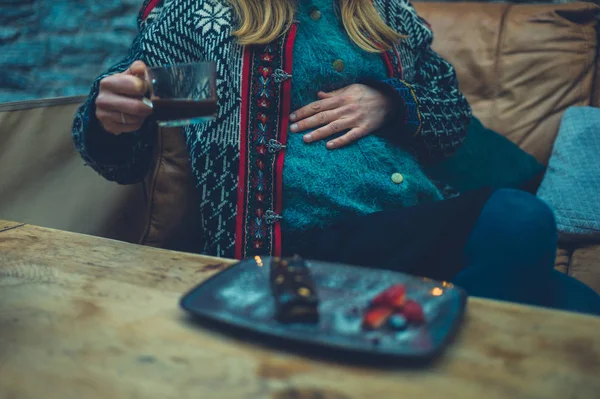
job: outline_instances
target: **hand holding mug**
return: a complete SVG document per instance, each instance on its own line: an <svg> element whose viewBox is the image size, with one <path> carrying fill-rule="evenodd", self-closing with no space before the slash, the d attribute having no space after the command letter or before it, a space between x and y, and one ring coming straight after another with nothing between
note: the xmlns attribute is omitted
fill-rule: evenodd
<svg viewBox="0 0 600 399"><path fill-rule="evenodd" d="M140 129L147 117L152 114L153 110L151 106L144 102L144 96L148 91L149 86L145 78L147 74L148 67L141 61L135 61L127 71L106 77L100 81L100 89L96 101L96 116L106 131L116 135L132 132Z"/></svg>

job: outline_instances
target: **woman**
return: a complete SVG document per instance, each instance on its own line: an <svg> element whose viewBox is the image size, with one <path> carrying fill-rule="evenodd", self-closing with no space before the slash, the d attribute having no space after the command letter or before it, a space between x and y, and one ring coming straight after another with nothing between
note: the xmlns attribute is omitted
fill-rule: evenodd
<svg viewBox="0 0 600 399"><path fill-rule="evenodd" d="M557 233L551 210L533 196L515 190L482 190L444 201L440 192L424 174L420 165L437 161L453 153L462 142L472 111L459 89L452 66L431 50L432 31L406 0L147 0L139 16L140 32L126 58L96 80L88 100L77 113L73 132L74 140L85 161L107 179L124 184L141 182L149 167L156 128L151 108L140 100L148 88L142 78L147 66L211 60L217 63L219 112L215 122L185 127L188 149L201 201L204 254L242 258L266 254L285 255L298 253L306 257L388 268L456 282L473 295L600 314L600 298L586 286L553 270Z"/></svg>

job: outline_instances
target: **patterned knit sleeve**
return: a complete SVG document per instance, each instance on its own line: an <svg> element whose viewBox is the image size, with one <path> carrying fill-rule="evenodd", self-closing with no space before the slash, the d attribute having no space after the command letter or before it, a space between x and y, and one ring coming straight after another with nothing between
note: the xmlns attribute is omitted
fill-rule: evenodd
<svg viewBox="0 0 600 399"><path fill-rule="evenodd" d="M400 17L409 36L409 48L415 60L413 78L409 81L397 78L386 79L373 84L391 96L400 105L399 112L395 113L387 131L391 133L391 138L411 148L423 164L431 164L451 155L458 149L464 140L472 114L470 105L459 89L455 71L452 65L431 49L433 35L429 26L416 12L410 4L406 4L402 9Z"/></svg>
<svg viewBox="0 0 600 399"><path fill-rule="evenodd" d="M152 0L146 0L140 12L138 19L139 32L130 48L127 56L118 63L98 77L93 83L90 94L85 102L78 110L75 117L72 130L72 136L75 146L87 166L91 167L106 179L122 184L132 184L140 182L145 176L149 168L152 157L152 149L157 130L155 121L150 117L138 131L122 134L117 136L104 131L95 115L95 102L99 92L99 85L101 80L108 76L126 71L134 61L139 60L146 62L143 49L143 32L150 26L160 7L160 1Z"/></svg>

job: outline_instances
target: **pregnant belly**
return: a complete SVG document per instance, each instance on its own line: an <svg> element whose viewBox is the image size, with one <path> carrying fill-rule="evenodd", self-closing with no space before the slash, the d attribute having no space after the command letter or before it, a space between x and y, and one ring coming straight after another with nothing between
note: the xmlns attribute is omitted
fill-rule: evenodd
<svg viewBox="0 0 600 399"><path fill-rule="evenodd" d="M397 154L395 148L380 147L372 142L370 137L364 138L364 143L359 142L338 150L326 150L325 141L308 145L296 136L291 136L286 153L283 178L284 194L284 225L291 229L304 229L312 227L330 225L347 216L373 213L389 207L412 206L419 202L423 192L430 197L436 197L437 191L431 182L425 177L414 159L400 150ZM402 182L391 177L403 176Z"/></svg>

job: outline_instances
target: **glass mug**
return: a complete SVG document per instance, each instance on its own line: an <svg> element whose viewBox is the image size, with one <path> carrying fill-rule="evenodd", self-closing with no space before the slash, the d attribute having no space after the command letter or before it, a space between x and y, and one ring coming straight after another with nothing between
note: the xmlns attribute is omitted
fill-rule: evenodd
<svg viewBox="0 0 600 399"><path fill-rule="evenodd" d="M154 111L154 115L160 127L176 127L206 122L214 119L218 110L216 92L216 65L212 62L198 62L200 63L179 64L148 68L147 78L150 88L150 98Z"/></svg>

